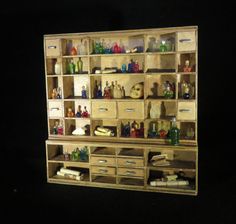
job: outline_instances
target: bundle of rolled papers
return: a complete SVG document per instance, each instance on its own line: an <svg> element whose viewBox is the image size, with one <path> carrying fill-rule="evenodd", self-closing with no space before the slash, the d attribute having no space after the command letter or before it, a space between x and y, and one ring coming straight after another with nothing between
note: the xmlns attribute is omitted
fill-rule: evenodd
<svg viewBox="0 0 236 224"><path fill-rule="evenodd" d="M170 164L169 160L168 162L167 159L168 158L167 154L162 154L158 155L154 155L151 159L151 162L153 166L169 166Z"/></svg>
<svg viewBox="0 0 236 224"><path fill-rule="evenodd" d="M98 136L114 136L114 132L110 129L101 127L97 127L97 128L94 132L95 135Z"/></svg>
<svg viewBox="0 0 236 224"><path fill-rule="evenodd" d="M83 174L82 174L78 171L73 170L65 168L61 168L60 171L57 171L57 175L60 176L71 179L76 180L82 180L83 178Z"/></svg>
<svg viewBox="0 0 236 224"><path fill-rule="evenodd" d="M161 179L157 179L152 181L150 181L150 185L153 186L185 186L189 185L189 181L185 180L177 180L178 175L169 175L165 176L165 177Z"/></svg>

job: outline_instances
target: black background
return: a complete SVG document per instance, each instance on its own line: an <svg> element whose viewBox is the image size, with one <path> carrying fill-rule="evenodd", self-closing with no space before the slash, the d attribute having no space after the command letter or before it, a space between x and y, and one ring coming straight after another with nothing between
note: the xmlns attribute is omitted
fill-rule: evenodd
<svg viewBox="0 0 236 224"><path fill-rule="evenodd" d="M233 51L235 47L235 34L233 34L233 6L226 1L210 3L206 1L202 3L195 1L148 1L65 1L55 2L32 1L32 3L22 1L18 3L6 2L6 6L0 8L1 42L1 124L2 138L0 150L1 154L1 202L4 214L17 214L16 218L28 219L28 214L34 214L38 218L43 218L47 215L53 219L62 218L91 221L95 219L101 221L108 219L112 222L117 221L148 222L157 223L161 220L168 223L170 218L176 223L199 223L207 219L213 223L229 223L234 217L235 208L233 203L236 198L234 189L236 183L233 152L235 148L234 130L235 116L233 107L235 103L235 95ZM198 197L106 189L81 187L51 184L46 183L45 141L47 137L46 98L45 89L43 47L43 35L48 34L150 28L182 26L197 25L199 29L199 151L199 193ZM9 220L15 215L8 215Z"/></svg>

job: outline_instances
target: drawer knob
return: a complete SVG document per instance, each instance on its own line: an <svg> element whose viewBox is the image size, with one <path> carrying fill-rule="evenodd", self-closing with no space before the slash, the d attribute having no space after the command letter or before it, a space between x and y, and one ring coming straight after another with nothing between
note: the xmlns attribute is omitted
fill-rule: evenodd
<svg viewBox="0 0 236 224"><path fill-rule="evenodd" d="M126 164L136 164L136 162L132 160L128 160L127 159Z"/></svg>
<svg viewBox="0 0 236 224"><path fill-rule="evenodd" d="M182 38L184 39L180 39L179 42L183 43L184 42L191 42L193 41L189 38Z"/></svg>
<svg viewBox="0 0 236 224"><path fill-rule="evenodd" d="M49 109L52 111L56 111L61 110L57 107Z"/></svg>
<svg viewBox="0 0 236 224"><path fill-rule="evenodd" d="M137 173L134 171L126 171L126 175L133 175Z"/></svg>
<svg viewBox="0 0 236 224"><path fill-rule="evenodd" d="M107 173L109 171L106 169L99 169L99 172L102 173Z"/></svg>
<svg viewBox="0 0 236 224"><path fill-rule="evenodd" d="M136 110L133 108L126 108L125 111L128 112L134 112Z"/></svg>
<svg viewBox="0 0 236 224"><path fill-rule="evenodd" d="M180 109L179 112L190 112L192 110L190 109Z"/></svg>
<svg viewBox="0 0 236 224"><path fill-rule="evenodd" d="M48 49L56 49L58 47L54 45L50 45L49 47L48 45Z"/></svg>
<svg viewBox="0 0 236 224"><path fill-rule="evenodd" d="M107 160L100 160L97 162L102 163L107 163Z"/></svg>
<svg viewBox="0 0 236 224"><path fill-rule="evenodd" d="M101 112L105 112L109 110L106 108L99 108L100 113Z"/></svg>

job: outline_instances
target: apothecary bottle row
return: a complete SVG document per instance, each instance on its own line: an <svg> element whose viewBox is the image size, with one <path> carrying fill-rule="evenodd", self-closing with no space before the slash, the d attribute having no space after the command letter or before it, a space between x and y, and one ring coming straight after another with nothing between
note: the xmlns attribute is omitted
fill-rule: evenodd
<svg viewBox="0 0 236 224"><path fill-rule="evenodd" d="M66 183L82 185L93 186L97 186L106 184L106 187L128 187L141 190L159 191L182 192L193 194L197 191L196 165L197 155L198 157L196 148L166 147L137 146L137 147L127 145L111 146L101 144L81 143L64 143L47 141L47 170L49 182Z"/></svg>

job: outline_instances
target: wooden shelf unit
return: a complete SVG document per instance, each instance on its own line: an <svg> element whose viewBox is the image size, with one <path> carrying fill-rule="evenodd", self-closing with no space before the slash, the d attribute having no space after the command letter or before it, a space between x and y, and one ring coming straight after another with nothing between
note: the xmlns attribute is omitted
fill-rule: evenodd
<svg viewBox="0 0 236 224"><path fill-rule="evenodd" d="M197 123L198 81L198 51L197 36L198 28L194 26L183 27L148 29L116 31L45 35L44 40L45 64L45 77L48 119L48 138L46 142L47 154L47 168L48 182L68 184L148 191L197 195L198 187L198 127ZM104 97L98 99L94 97L94 91L95 81L101 82L103 94L106 81L110 82L117 81L125 90L125 98L119 99L104 99ZM161 177L160 171L172 174L185 173L190 177L190 185L183 187L178 186L160 187L150 186L150 181ZM180 146L172 146L168 138L150 136L149 132L154 122L158 130L163 129L168 132L171 119L174 115L177 120L177 125L180 129ZM89 146L89 161L85 162L77 161L66 161L63 154L68 145L70 150L76 146ZM161 167L152 166L149 160L148 153L157 152L161 153L166 150L172 155L180 155L180 159L171 157L170 165ZM123 45L126 49L141 48L140 52L128 53L103 53L94 51L95 43L102 43L106 46L116 43ZM75 167L84 173L84 180L78 181L58 176L57 172L62 167ZM136 137L125 137L122 128L125 124L135 122L144 129L143 135ZM134 99L130 97L130 88L141 81L144 85L144 96L140 99ZM128 65L131 59L139 62L140 73L120 72L123 64ZM170 99L164 98L162 87L167 80L175 85L174 97ZM96 136L94 132L97 126L108 127L114 131L115 136ZM190 99L183 99L180 84L184 81L189 82L192 86ZM165 109L161 111L160 118L150 118L150 108L153 104ZM100 157L113 161L112 165L108 166L94 164L93 160ZM127 157L142 165L138 167L119 166ZM115 67L119 70L115 73L94 74L96 68L106 69ZM82 112L86 106L89 117L77 117L76 112L80 104ZM161 39L169 43L170 50L160 52L160 47ZM86 135L73 135L72 132L79 127L82 128L86 127ZM192 70L188 72L184 71L183 67L186 60L189 60ZM75 72L71 74L68 67L71 60L76 65ZM60 98L52 98L53 89L60 89ZM77 62L80 58L83 62L83 72L79 73ZM78 52L71 56L67 46L76 48ZM61 125L61 132L55 133L54 128L56 123ZM87 98L82 98L82 89L85 85ZM72 109L74 116L68 116L68 108ZM156 49L150 49L155 39ZM189 129L194 133L190 138L188 134ZM105 108L106 113L98 108ZM82 54L78 54L82 51L82 43L84 48ZM59 71L54 68L57 63ZM59 154L58 147L62 150ZM127 146L127 150L122 149Z"/></svg>

